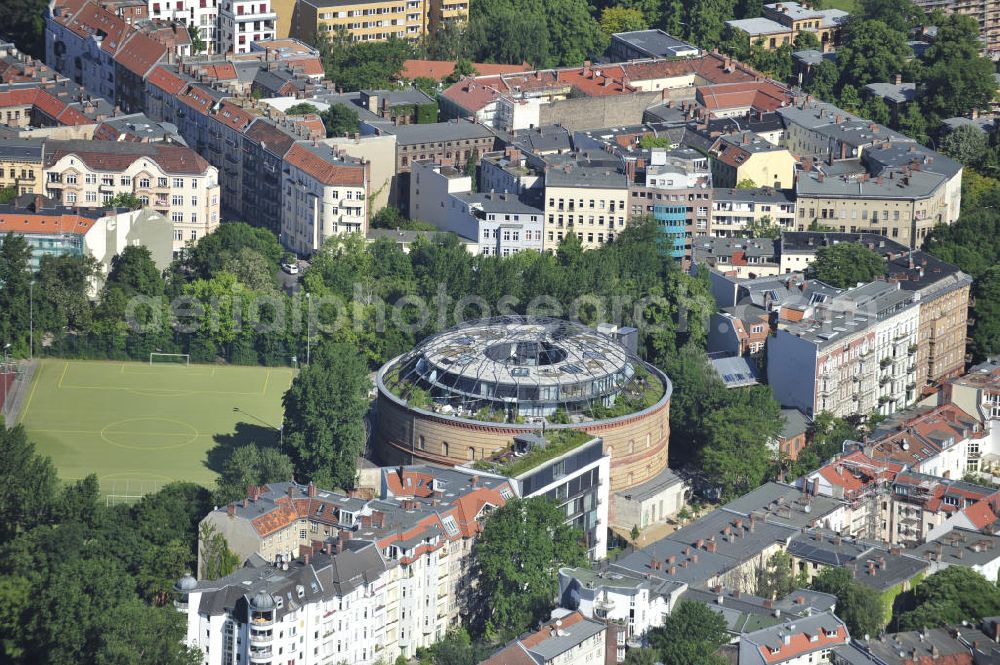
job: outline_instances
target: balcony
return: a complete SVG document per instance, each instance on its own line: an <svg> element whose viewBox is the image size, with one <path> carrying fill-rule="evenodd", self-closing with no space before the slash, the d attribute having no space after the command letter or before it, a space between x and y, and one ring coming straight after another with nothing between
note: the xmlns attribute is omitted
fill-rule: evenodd
<svg viewBox="0 0 1000 665"><path fill-rule="evenodd" d="M249 637L250 644L262 644L271 642L273 639L273 634L270 630L264 632L251 630Z"/></svg>
<svg viewBox="0 0 1000 665"><path fill-rule="evenodd" d="M255 662L270 661L273 651L271 647L257 648L251 647L249 654L249 658L251 662Z"/></svg>

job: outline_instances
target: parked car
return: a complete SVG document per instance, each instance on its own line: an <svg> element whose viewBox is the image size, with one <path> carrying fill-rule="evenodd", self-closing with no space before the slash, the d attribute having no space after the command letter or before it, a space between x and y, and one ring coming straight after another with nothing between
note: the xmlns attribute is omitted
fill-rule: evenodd
<svg viewBox="0 0 1000 665"><path fill-rule="evenodd" d="M296 275L300 272L297 263L282 263L282 269L286 272L291 275Z"/></svg>

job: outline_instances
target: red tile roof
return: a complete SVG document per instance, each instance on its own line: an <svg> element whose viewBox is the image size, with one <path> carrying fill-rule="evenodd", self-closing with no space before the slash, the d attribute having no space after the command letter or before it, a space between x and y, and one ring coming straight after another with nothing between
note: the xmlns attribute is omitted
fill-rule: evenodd
<svg viewBox="0 0 1000 665"><path fill-rule="evenodd" d="M234 65L229 62L208 64L197 67L199 71L209 78L219 81L229 81L238 79L237 72Z"/></svg>
<svg viewBox="0 0 1000 665"><path fill-rule="evenodd" d="M764 662L769 663L783 662L820 649L828 648L833 645L846 643L848 639L847 629L843 626L838 626L836 631L828 634L822 631L816 636L816 641L812 641L811 636L804 632L794 633L788 636L788 642L781 645L780 649L773 652L766 646L760 644L757 648Z"/></svg>
<svg viewBox="0 0 1000 665"><path fill-rule="evenodd" d="M365 180L365 170L363 166L332 162L321 157L301 144L294 144L285 157L285 161L320 182L327 185L364 186Z"/></svg>
<svg viewBox="0 0 1000 665"><path fill-rule="evenodd" d="M256 117L245 109L229 101L224 101L213 115L214 119L223 124L241 133L253 122Z"/></svg>
<svg viewBox="0 0 1000 665"><path fill-rule="evenodd" d="M181 78L167 69L161 66L157 66L152 70L147 78L148 83L171 95L176 95L182 91L186 84Z"/></svg>
<svg viewBox="0 0 1000 665"><path fill-rule="evenodd" d="M51 234L86 234L97 221L94 219L71 214L41 214L13 212L9 213L0 213L0 234L12 233Z"/></svg>
<svg viewBox="0 0 1000 665"><path fill-rule="evenodd" d="M998 518L990 506L989 501L984 499L966 508L964 512L966 516L974 527L981 530L996 522Z"/></svg>
<svg viewBox="0 0 1000 665"><path fill-rule="evenodd" d="M73 126L89 124L94 121L77 109L41 88L32 88L0 92L0 108L30 105L36 110L48 116L54 121L66 126Z"/></svg>
<svg viewBox="0 0 1000 665"><path fill-rule="evenodd" d="M456 62L444 60L429 60L411 59L405 61L399 75L399 79L410 80L420 77L428 78L439 81L449 77L454 71ZM489 76L529 71L531 68L529 64L514 65L483 63L473 63L473 67L479 76Z"/></svg>
<svg viewBox="0 0 1000 665"><path fill-rule="evenodd" d="M55 143L51 152L46 155L46 167L51 167L66 155L74 155L93 170L109 172L118 172L126 169L138 160L148 160L156 163L166 173L199 175L204 173L210 168L210 164L194 150L184 146L153 143L149 144L133 144L129 147L117 142L108 142L107 146L98 141L73 141Z"/></svg>
<svg viewBox="0 0 1000 665"><path fill-rule="evenodd" d="M133 32L115 56L115 61L127 70L140 77L144 77L156 63L165 58L167 50L164 45L139 32Z"/></svg>
<svg viewBox="0 0 1000 665"><path fill-rule="evenodd" d="M772 112L782 107L792 104L792 96L789 90L770 81L743 81L708 85L699 87L696 92L696 100L708 110L712 112L729 109L748 107L761 112Z"/></svg>

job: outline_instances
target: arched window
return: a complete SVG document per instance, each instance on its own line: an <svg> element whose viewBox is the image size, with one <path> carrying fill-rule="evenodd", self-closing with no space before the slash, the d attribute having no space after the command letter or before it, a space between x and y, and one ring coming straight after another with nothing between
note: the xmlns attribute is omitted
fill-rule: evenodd
<svg viewBox="0 0 1000 665"><path fill-rule="evenodd" d="M425 449L425 440L423 435L419 435L418 438L418 443L417 447L422 450Z"/></svg>
<svg viewBox="0 0 1000 665"><path fill-rule="evenodd" d="M475 450L473 447L469 447L468 450L468 459L470 460L474 460L475 458Z"/></svg>
<svg viewBox="0 0 1000 665"><path fill-rule="evenodd" d="M449 452L449 446L447 442L442 442L441 447L441 454L446 457L448 456Z"/></svg>
<svg viewBox="0 0 1000 665"><path fill-rule="evenodd" d="M633 454L634 452L635 443L634 439L630 439L628 443L628 454Z"/></svg>

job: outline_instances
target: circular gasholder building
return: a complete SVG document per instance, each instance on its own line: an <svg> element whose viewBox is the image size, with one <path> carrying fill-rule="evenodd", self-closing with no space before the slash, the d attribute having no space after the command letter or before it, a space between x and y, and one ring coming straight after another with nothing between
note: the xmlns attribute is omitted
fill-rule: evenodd
<svg viewBox="0 0 1000 665"><path fill-rule="evenodd" d="M457 464L490 458L510 450L515 436L557 430L579 430L601 437L611 461L611 491L637 486L659 474L667 465L671 384L666 374L640 359L615 339L579 324L559 319L530 317L501 317L469 323L427 338L414 349L386 363L377 374L378 401L375 447L384 464L434 463Z"/></svg>

